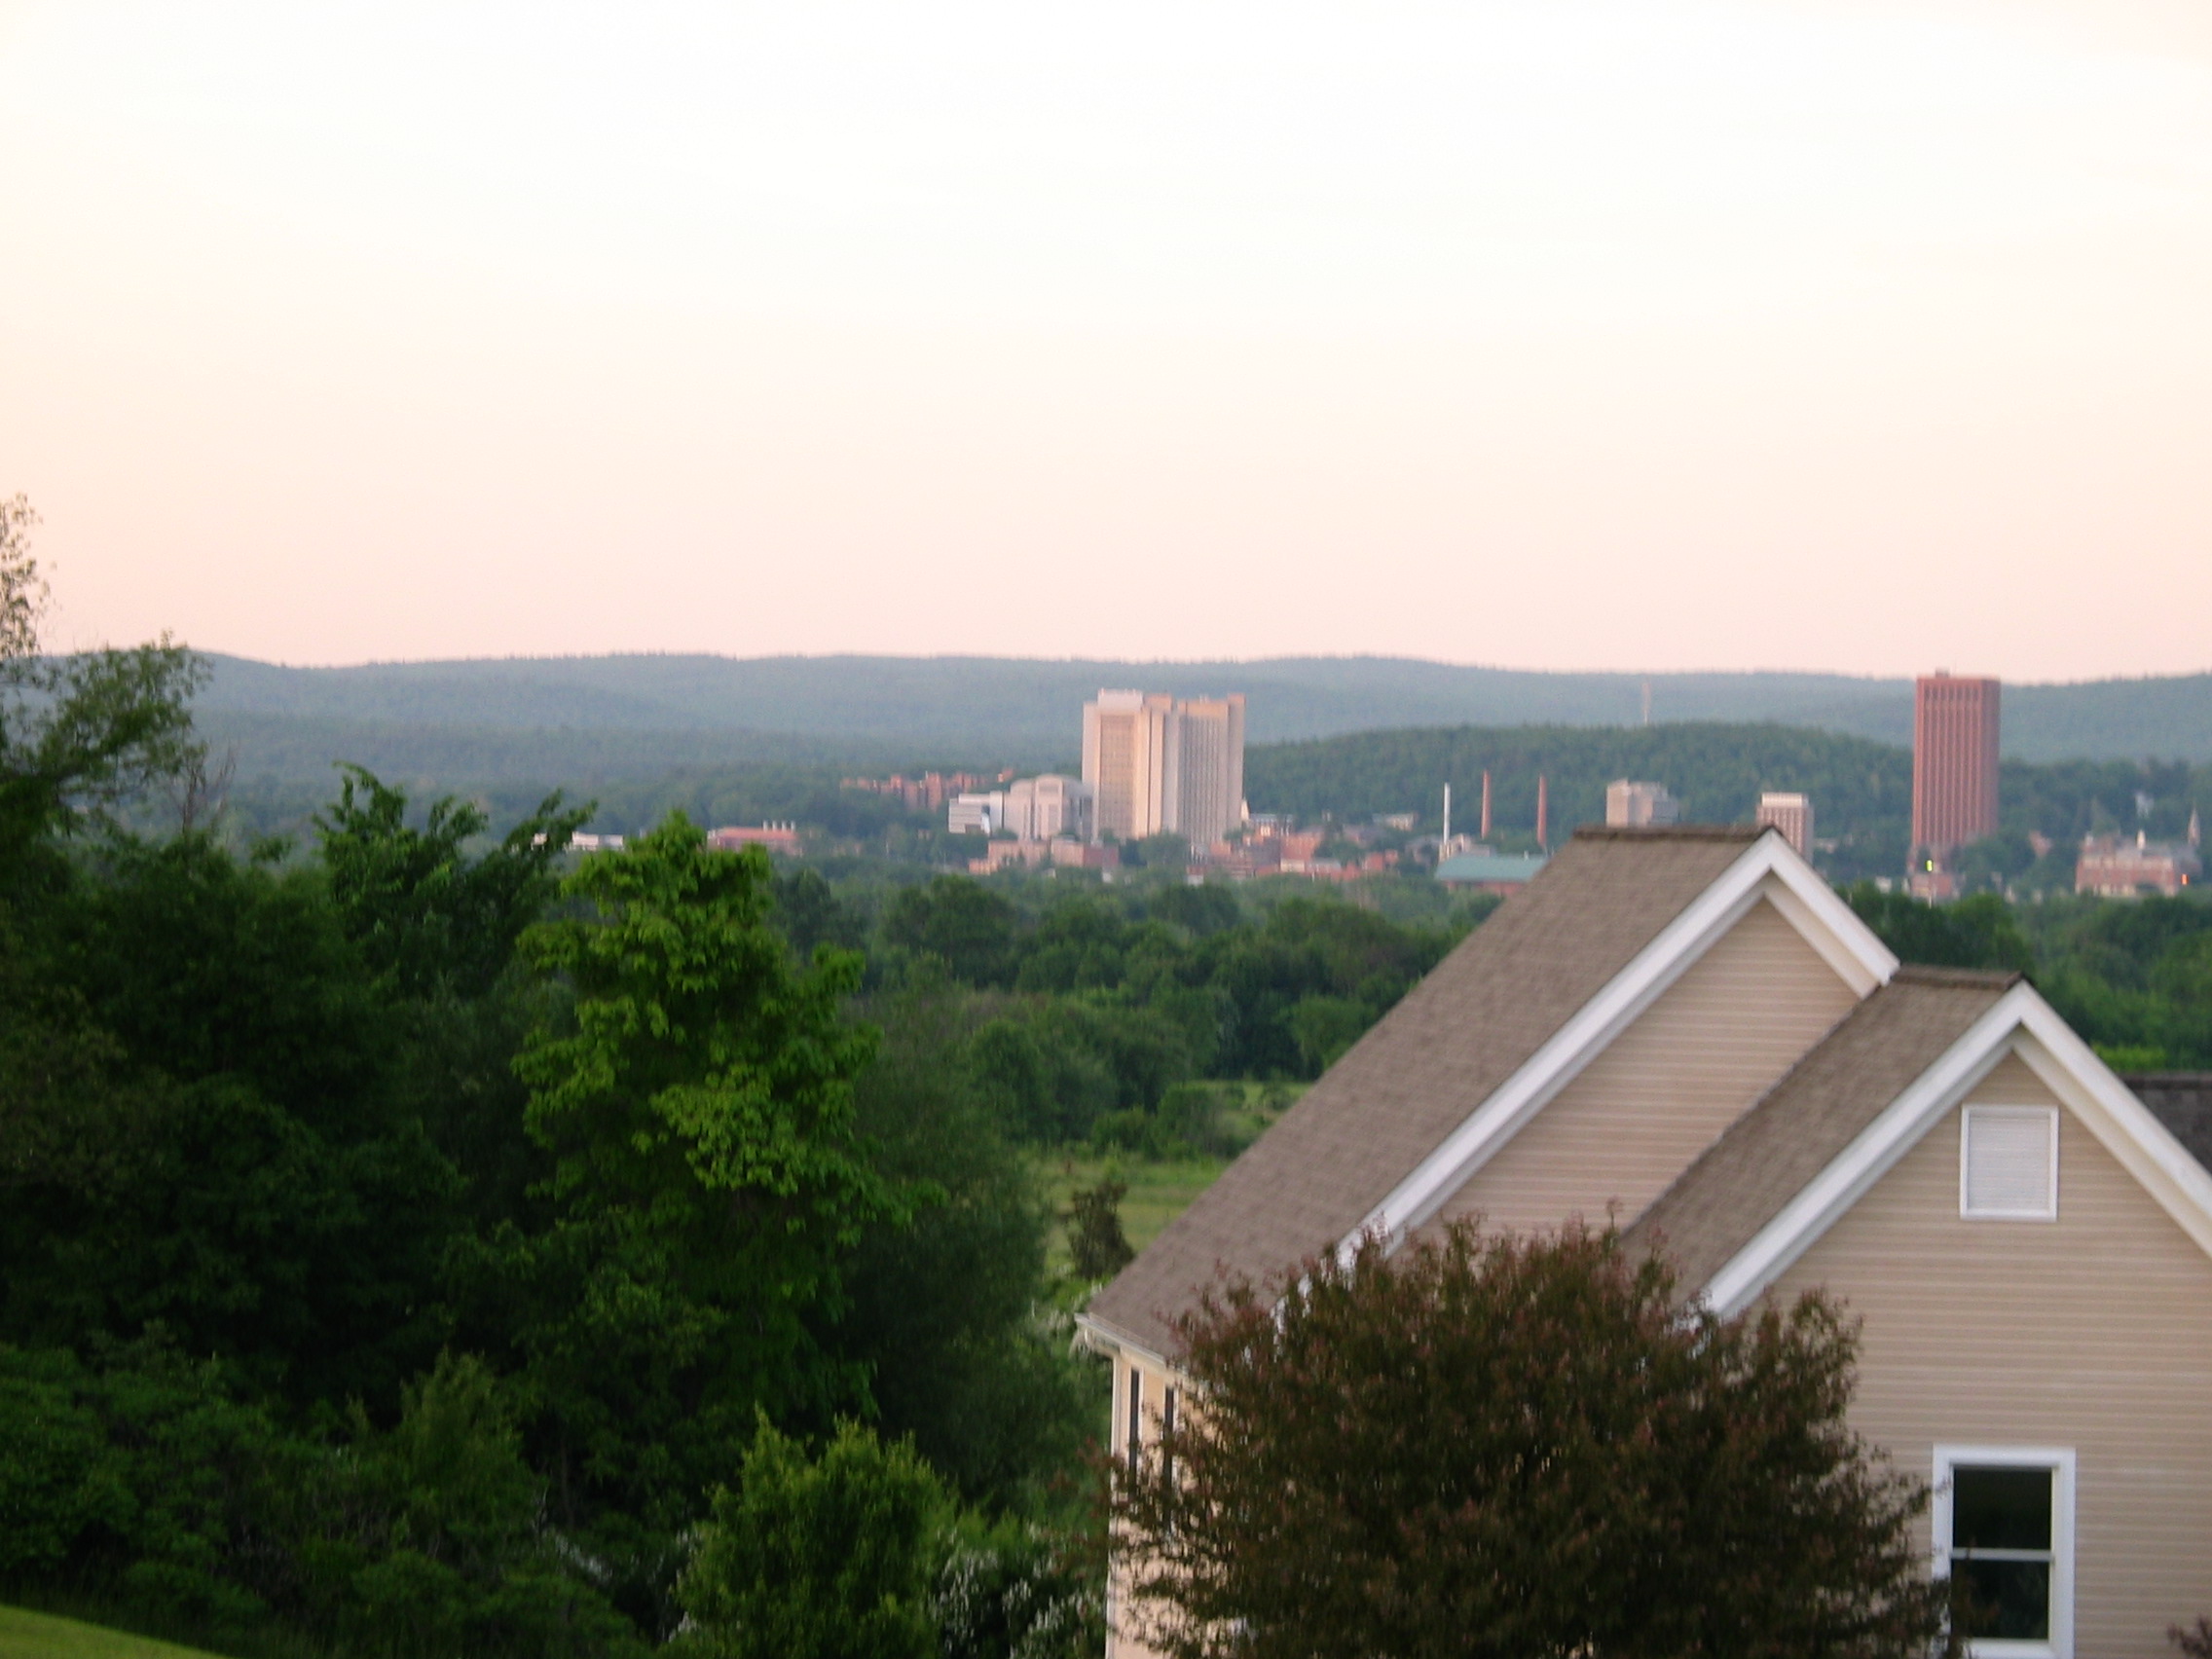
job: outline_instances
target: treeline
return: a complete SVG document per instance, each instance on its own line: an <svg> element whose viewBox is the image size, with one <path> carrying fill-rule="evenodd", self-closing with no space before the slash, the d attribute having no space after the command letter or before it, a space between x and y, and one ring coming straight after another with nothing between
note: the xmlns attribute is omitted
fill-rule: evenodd
<svg viewBox="0 0 2212 1659"><path fill-rule="evenodd" d="M715 851L679 816L619 854L571 859L563 844L586 813L548 798L497 838L473 804L417 804L366 772L350 773L302 844L231 847L204 830L129 833L121 803L205 776L184 714L191 659L160 652L96 667L8 706L0 778L0 1594L92 1607L223 1644L338 1654L770 1653L799 1628L835 1633L878 1614L911 1654L1074 1654L1099 1640L1100 1585L1083 1455L1102 1423L1103 1387L1059 1311L1083 1287L1051 1276L1040 1146L1229 1153L1256 1126L1236 1080L1309 1078L1389 1007L1482 911L1422 928L1318 897L1249 906L1225 888L935 879L903 887L858 864L842 878ZM887 1519L860 1580L845 1560L855 1507Z"/></svg>
<svg viewBox="0 0 2212 1659"><path fill-rule="evenodd" d="M1903 960L1920 964L2009 970L2027 974L2067 1021L2120 1071L2212 1069L2212 904L2199 900L2152 898L2120 902L2069 898L2013 905L1989 893L1938 907L1862 884L1847 893L1854 907Z"/></svg>
<svg viewBox="0 0 2212 1659"><path fill-rule="evenodd" d="M479 856L480 817L447 802L411 821L404 798L362 775L326 810L313 859L233 855L203 835L35 842L4 893L5 1213L0 1213L0 1584L17 1595L81 1597L223 1641L285 1633L334 1653L620 1653L668 1641L728 1589L701 1576L714 1493L746 1471L768 1424L814 1442L847 1419L915 1457L943 1496L924 1591L955 1564L1002 1652L1051 1612L1075 1643L1095 1615L1075 1487L1098 1391L1051 1309L1046 1211L1019 1128L970 1077L967 1018L944 987L883 984L857 1019L862 959L831 947L801 961L780 926L765 855L713 853L682 821L560 879L561 844L578 815L550 802Z"/></svg>

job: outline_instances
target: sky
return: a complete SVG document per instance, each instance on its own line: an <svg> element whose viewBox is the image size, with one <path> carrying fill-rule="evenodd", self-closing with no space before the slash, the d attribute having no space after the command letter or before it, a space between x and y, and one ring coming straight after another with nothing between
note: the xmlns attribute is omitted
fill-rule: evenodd
<svg viewBox="0 0 2212 1659"><path fill-rule="evenodd" d="M131 643L166 630L198 647L297 663L635 650L1203 658L1376 652L1532 668L1980 671L2025 682L2212 669L2212 8L2197 0L1358 0L745 5L0 3L0 495L28 494L56 597L53 644Z"/></svg>

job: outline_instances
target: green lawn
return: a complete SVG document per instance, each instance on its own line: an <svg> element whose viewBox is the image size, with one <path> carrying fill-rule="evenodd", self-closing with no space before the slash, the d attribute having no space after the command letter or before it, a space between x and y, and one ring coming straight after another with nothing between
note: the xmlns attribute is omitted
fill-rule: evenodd
<svg viewBox="0 0 2212 1659"><path fill-rule="evenodd" d="M1040 1166L1055 1211L1064 1211L1072 1192L1093 1186L1111 1174L1129 1188L1120 1207L1124 1230L1132 1247L1140 1252L1227 1167L1229 1159L1198 1157L1155 1161L1126 1153L1097 1154L1079 1147L1040 1154ZM1243 1138L1254 1138L1307 1089L1302 1084L1243 1085L1244 1104L1231 1114L1231 1123ZM1063 1272L1069 1263L1064 1233L1054 1229L1049 1265L1053 1272Z"/></svg>
<svg viewBox="0 0 2212 1659"><path fill-rule="evenodd" d="M212 1659L201 1651L61 1618L0 1605L0 1659Z"/></svg>
<svg viewBox="0 0 2212 1659"><path fill-rule="evenodd" d="M1074 1190L1095 1186L1110 1174L1127 1184L1128 1191L1120 1207L1124 1229L1133 1248L1141 1250L1227 1167L1227 1160L1200 1158L1166 1161L1145 1160L1125 1155L1099 1157L1087 1152L1070 1151L1045 1155L1046 1186L1056 1211L1063 1211ZM1054 1272L1065 1271L1069 1260L1064 1233L1055 1228L1051 1238L1051 1266Z"/></svg>

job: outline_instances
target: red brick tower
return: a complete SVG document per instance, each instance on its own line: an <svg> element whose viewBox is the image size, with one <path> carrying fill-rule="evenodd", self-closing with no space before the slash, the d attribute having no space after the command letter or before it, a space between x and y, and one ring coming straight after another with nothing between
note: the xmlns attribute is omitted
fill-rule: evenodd
<svg viewBox="0 0 2212 1659"><path fill-rule="evenodd" d="M1955 678L1942 672L1916 681L1913 765L1912 839L1916 857L1925 852L1940 862L1955 848L1994 832L1998 827L2000 682L1994 679Z"/></svg>

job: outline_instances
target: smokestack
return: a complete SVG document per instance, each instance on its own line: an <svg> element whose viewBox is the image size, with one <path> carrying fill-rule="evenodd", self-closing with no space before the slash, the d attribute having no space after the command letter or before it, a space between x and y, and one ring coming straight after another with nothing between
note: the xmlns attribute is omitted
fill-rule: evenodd
<svg viewBox="0 0 2212 1659"><path fill-rule="evenodd" d="M1442 831L1440 842L1440 849L1448 845L1451 838L1451 786L1448 781L1443 787Z"/></svg>
<svg viewBox="0 0 2212 1659"><path fill-rule="evenodd" d="M1548 851L1548 779L1540 773L1538 783L1536 813L1536 837L1540 847Z"/></svg>
<svg viewBox="0 0 2212 1659"><path fill-rule="evenodd" d="M1485 770L1482 775L1481 810L1480 815L1480 840L1488 842L1492 833L1492 784L1490 771Z"/></svg>

